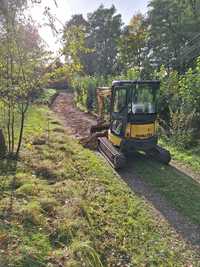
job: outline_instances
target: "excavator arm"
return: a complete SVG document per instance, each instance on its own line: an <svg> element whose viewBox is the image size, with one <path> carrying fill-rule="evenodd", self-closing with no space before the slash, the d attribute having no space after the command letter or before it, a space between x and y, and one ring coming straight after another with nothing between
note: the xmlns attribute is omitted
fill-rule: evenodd
<svg viewBox="0 0 200 267"><path fill-rule="evenodd" d="M110 87L98 87L96 91L97 102L98 114L97 124L92 126L90 129L90 136L81 140L82 145L87 148L94 150L96 150L98 146L98 138L101 137L107 137L108 135L108 130L110 126L110 122L105 122L104 117L104 108L105 100L107 97L111 97L112 91Z"/></svg>
<svg viewBox="0 0 200 267"><path fill-rule="evenodd" d="M98 115L97 124L92 126L90 130L91 135L92 134L100 132L99 133L101 135L100 131L101 133L104 129L106 132L109 128L110 124L110 122L106 122L104 119L104 108L105 100L107 97L111 97L112 91L110 87L98 87L96 91L98 111ZM104 134L105 136L105 131Z"/></svg>
<svg viewBox="0 0 200 267"><path fill-rule="evenodd" d="M107 97L111 97L111 92L112 92L110 87L101 87L97 88L97 96L98 112L99 118L103 120L104 118L104 108L105 98Z"/></svg>

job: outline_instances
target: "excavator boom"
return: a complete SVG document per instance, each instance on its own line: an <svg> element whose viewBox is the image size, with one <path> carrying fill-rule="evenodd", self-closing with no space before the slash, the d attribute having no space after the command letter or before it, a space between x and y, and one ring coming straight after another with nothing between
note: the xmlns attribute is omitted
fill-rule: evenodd
<svg viewBox="0 0 200 267"><path fill-rule="evenodd" d="M98 88L97 89L97 98L98 110L98 114L101 119L103 119L104 115L104 104L105 98L110 97L112 92L110 87L100 87Z"/></svg>

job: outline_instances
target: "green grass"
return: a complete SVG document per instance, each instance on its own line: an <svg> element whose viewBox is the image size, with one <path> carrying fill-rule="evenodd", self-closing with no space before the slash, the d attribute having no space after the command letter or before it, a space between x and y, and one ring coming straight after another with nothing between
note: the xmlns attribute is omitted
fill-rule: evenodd
<svg viewBox="0 0 200 267"><path fill-rule="evenodd" d="M68 137L52 113L45 107L33 106L29 112L29 119L25 130L26 140L21 156L21 160L12 166L9 162L1 161L0 190L0 266L23 267L61 266L72 267L132 266L160 266L199 266L199 255L177 237L169 225L154 218L152 211L146 203L132 192L125 183L121 181L111 169L104 164L104 160L98 157L92 152L84 149L74 140ZM156 166L158 172L162 170L162 166L148 164L145 172L151 171ZM48 125L47 115L51 124ZM164 173L171 172L167 169ZM195 206L197 212L199 207Z"/></svg>
<svg viewBox="0 0 200 267"><path fill-rule="evenodd" d="M179 149L163 141L160 143L169 150L170 150L171 153L173 158L174 159L186 165L192 169L194 171L198 173L200 173L200 144L195 147L190 148L192 149L184 150L179 148Z"/></svg>
<svg viewBox="0 0 200 267"><path fill-rule="evenodd" d="M38 105L34 105L30 107L26 116L25 131L25 135L27 138L31 137L32 139L32 134L34 134L34 137L38 135L39 136L41 136L42 133L47 132L48 126L48 125L50 118L49 109L45 106Z"/></svg>
<svg viewBox="0 0 200 267"><path fill-rule="evenodd" d="M46 89L45 93L41 97L36 105L30 105L26 114L25 115L25 119L24 136L25 142L23 142L26 146L29 145L29 138L31 143L32 139L32 137L34 133L34 138L40 137L44 131L48 129L49 125L48 107L39 103L39 102L43 102L44 98L46 104L57 91L53 89ZM20 117L16 109L15 116L14 130L15 150L17 147L20 130ZM7 126L5 122L3 107L3 102L0 102L0 128L3 129L4 136L8 144L7 127Z"/></svg>
<svg viewBox="0 0 200 267"><path fill-rule="evenodd" d="M51 102L52 97L56 94L57 90L55 89L50 89L46 88L48 89L44 89L42 93L39 98L39 99L36 100L36 103L41 104L50 104Z"/></svg>

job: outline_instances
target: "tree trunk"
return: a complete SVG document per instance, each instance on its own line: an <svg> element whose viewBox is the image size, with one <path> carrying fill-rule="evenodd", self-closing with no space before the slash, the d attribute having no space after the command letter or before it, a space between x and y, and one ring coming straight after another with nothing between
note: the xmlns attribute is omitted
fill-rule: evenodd
<svg viewBox="0 0 200 267"><path fill-rule="evenodd" d="M25 113L26 112L22 111L21 116L21 122L20 133L18 143L18 145L16 153L16 157L18 157L21 147L23 135L24 125L25 117Z"/></svg>
<svg viewBox="0 0 200 267"><path fill-rule="evenodd" d="M15 117L14 111L12 108L12 112L11 127L11 145L12 155L14 153L15 139L15 130L14 132Z"/></svg>
<svg viewBox="0 0 200 267"><path fill-rule="evenodd" d="M4 158L6 154L7 148L5 142L5 140L2 129L0 129L0 158Z"/></svg>
<svg viewBox="0 0 200 267"><path fill-rule="evenodd" d="M11 122L10 118L11 120L10 115L10 104L9 102L8 114L7 127L8 141L8 151L10 154L11 150L11 138L10 127L10 122Z"/></svg>

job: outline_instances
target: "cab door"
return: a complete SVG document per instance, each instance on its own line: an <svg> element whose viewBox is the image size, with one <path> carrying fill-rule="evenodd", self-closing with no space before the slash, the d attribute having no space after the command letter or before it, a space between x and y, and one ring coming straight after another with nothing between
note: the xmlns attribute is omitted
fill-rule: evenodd
<svg viewBox="0 0 200 267"><path fill-rule="evenodd" d="M111 110L111 133L112 133L120 137L124 137L127 123L128 107L128 101L127 103L128 97L128 89L127 87L123 87L117 86L118 87L113 87L112 92L112 98L111 103L112 101Z"/></svg>

